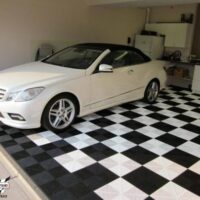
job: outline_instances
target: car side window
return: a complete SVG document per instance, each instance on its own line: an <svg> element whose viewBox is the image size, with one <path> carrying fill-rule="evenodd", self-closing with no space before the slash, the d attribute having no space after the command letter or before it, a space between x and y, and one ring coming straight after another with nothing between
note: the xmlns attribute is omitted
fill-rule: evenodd
<svg viewBox="0 0 200 200"><path fill-rule="evenodd" d="M118 51L114 51L110 53L102 60L101 64L105 64L112 65L114 69L115 68L119 68L125 66L130 65L130 58L129 51L123 50L116 50Z"/></svg>
<svg viewBox="0 0 200 200"><path fill-rule="evenodd" d="M144 57L142 55L135 51L130 51L129 53L130 57L130 61L131 65L141 64L146 62Z"/></svg>

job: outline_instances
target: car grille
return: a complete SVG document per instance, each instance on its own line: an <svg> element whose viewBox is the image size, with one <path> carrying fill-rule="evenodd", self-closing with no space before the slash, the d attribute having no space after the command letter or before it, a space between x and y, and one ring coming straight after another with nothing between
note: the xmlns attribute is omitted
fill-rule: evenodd
<svg viewBox="0 0 200 200"><path fill-rule="evenodd" d="M7 90L1 89L0 90L0 101L2 101L5 95L6 91Z"/></svg>

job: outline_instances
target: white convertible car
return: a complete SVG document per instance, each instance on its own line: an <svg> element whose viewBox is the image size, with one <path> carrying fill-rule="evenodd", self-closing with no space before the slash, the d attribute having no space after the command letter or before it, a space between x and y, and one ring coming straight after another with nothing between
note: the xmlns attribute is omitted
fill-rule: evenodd
<svg viewBox="0 0 200 200"><path fill-rule="evenodd" d="M77 116L83 116L93 112L127 102L144 98L147 102L152 103L157 99L159 90L165 87L166 77L166 73L164 69L165 62L161 61L152 61L140 51L132 47L108 44L93 44L81 44L69 47L41 61L27 64L7 69L0 72L0 121L7 125L18 128L25 129L37 128L42 126L49 130L56 132L62 132L69 126Z"/></svg>

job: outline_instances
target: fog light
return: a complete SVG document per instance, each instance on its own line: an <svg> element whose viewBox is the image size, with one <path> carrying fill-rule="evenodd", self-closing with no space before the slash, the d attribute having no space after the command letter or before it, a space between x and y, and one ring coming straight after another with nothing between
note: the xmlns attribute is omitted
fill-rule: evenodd
<svg viewBox="0 0 200 200"><path fill-rule="evenodd" d="M8 113L9 117L14 120L21 121L25 121L25 120L21 115L12 113Z"/></svg>

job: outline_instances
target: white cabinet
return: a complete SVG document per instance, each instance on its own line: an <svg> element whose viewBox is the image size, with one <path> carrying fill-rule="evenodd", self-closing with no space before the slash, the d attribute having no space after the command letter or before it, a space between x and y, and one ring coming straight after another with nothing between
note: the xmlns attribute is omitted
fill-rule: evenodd
<svg viewBox="0 0 200 200"><path fill-rule="evenodd" d="M186 48L188 47L188 39L190 36L190 27L191 25L187 23L153 23L149 24L146 24L145 26L145 30L154 31L156 31L158 34L165 35L165 41L164 46L167 47Z"/></svg>
<svg viewBox="0 0 200 200"><path fill-rule="evenodd" d="M195 93L199 93L200 95L200 65L196 65L195 67L193 79L192 87L192 91Z"/></svg>
<svg viewBox="0 0 200 200"><path fill-rule="evenodd" d="M140 35L136 35L135 42L135 47L139 49L148 56L153 59L158 59L162 57L163 53L164 45L164 41L163 37L157 36L152 36Z"/></svg>

